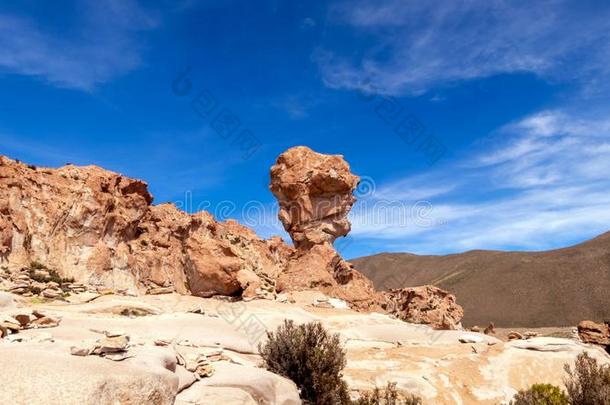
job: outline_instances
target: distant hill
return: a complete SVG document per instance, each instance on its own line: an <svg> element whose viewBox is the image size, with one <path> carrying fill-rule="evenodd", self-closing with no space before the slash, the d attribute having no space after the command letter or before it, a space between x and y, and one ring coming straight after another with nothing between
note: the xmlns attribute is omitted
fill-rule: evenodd
<svg viewBox="0 0 610 405"><path fill-rule="evenodd" d="M465 315L463 321L464 326L486 326L491 320L499 327L573 326L583 319L602 321L610 318L610 231L594 239L568 248L539 252L511 252L478 250L442 256L422 256L405 253L385 253L351 260L357 269L372 279L378 289L384 289L431 284L447 290L456 295L458 303L464 307Z"/></svg>

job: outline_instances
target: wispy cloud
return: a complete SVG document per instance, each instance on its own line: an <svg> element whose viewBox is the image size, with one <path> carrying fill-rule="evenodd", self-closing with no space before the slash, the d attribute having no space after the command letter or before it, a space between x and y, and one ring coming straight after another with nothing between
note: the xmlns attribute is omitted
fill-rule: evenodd
<svg viewBox="0 0 610 405"><path fill-rule="evenodd" d="M610 70L606 62L610 54L610 7L600 3L594 5L563 0L546 0L534 2L491 0L456 1L352 0L337 2L330 11L331 20L348 27L364 43L375 44L355 52L328 46L317 51L315 58L318 62L325 82L329 87L352 89L361 87L364 79L368 78L381 91L391 94L419 94L435 86L504 73L530 73L552 80L580 80L584 86L592 80L609 76Z"/></svg>
<svg viewBox="0 0 610 405"><path fill-rule="evenodd" d="M75 28L70 30L70 35L59 35L54 31L42 29L43 22L29 17L9 14L0 14L0 67L7 72L38 77L56 86L90 91L98 85L132 70L141 64L141 56L142 46L138 39L138 32L154 28L158 23L157 19L132 0L115 0L99 1L88 0L74 5L76 19Z"/></svg>
<svg viewBox="0 0 610 405"><path fill-rule="evenodd" d="M490 249L514 248L525 249L547 249L586 239L610 229L610 195L607 191L610 187L610 119L601 114L591 114L586 118L574 112L554 111L543 111L501 128L479 149L453 167L440 168L427 174L380 185L374 199L388 198L393 195L404 206L412 206L417 198L430 201L431 208L425 217L431 221L423 224L411 221L404 226L388 221L381 225L368 222L361 215L355 218L352 234L360 238L388 241L398 250L422 253L444 253L483 248Z"/></svg>

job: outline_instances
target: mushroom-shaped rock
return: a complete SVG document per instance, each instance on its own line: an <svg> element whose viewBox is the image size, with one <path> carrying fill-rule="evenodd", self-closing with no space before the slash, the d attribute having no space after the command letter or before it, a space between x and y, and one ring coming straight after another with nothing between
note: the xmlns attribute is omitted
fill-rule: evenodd
<svg viewBox="0 0 610 405"><path fill-rule="evenodd" d="M359 182L359 177L352 174L348 164L341 155L323 155L303 146L299 146L290 149L280 155L271 170L271 190L278 200L280 208L279 217L286 230L290 235L297 249L307 249L314 245L327 242L332 244L336 238L349 234L350 226L347 215L356 199L352 194Z"/></svg>

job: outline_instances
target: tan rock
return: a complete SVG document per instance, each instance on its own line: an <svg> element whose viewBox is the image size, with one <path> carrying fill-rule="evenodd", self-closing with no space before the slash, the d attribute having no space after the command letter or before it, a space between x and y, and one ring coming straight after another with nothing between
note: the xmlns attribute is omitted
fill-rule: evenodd
<svg viewBox="0 0 610 405"><path fill-rule="evenodd" d="M174 403L179 380L175 374L158 365L146 368L122 362L118 363L101 359L95 356L79 357L46 349L40 345L21 344L18 346L0 347L0 363L12 365L0 368L0 378L3 382L0 392L0 403L15 404L64 404L68 405L119 404L142 404L169 405Z"/></svg>
<svg viewBox="0 0 610 405"><path fill-rule="evenodd" d="M125 351L129 346L129 338L126 336L117 336L115 337L111 337L103 338L98 340L95 347L92 351L93 354L100 354L115 353Z"/></svg>

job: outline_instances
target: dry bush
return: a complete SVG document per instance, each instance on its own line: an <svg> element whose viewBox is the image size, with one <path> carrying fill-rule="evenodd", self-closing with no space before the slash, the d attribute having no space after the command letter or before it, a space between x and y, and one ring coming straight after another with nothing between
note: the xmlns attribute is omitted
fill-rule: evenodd
<svg viewBox="0 0 610 405"><path fill-rule="evenodd" d="M519 391L515 396L511 402L511 405L569 405L569 398L559 387L549 384L534 384L528 389Z"/></svg>
<svg viewBox="0 0 610 405"><path fill-rule="evenodd" d="M414 395L406 395L399 393L396 387L396 383L388 382L388 383L385 389L376 388L372 391L365 393L357 400L353 401L353 405L422 405L422 400Z"/></svg>
<svg viewBox="0 0 610 405"><path fill-rule="evenodd" d="M610 404L610 368L606 365L598 365L597 360L591 357L584 351L578 356L573 370L566 363L565 368L568 375L565 384L570 400L570 405L606 405Z"/></svg>
<svg viewBox="0 0 610 405"><path fill-rule="evenodd" d="M306 403L318 405L346 405L351 404L346 383L342 379L342 371L346 363L345 353L341 346L338 334L331 335L318 322L296 325L290 320L286 320L276 331L267 333L268 339L264 345L259 346L259 350L266 368L270 371L289 378L299 387L301 398Z"/></svg>

